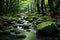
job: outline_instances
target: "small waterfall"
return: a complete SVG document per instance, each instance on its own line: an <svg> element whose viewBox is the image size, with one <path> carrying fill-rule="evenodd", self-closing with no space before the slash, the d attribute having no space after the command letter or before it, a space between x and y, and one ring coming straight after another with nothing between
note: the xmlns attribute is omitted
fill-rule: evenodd
<svg viewBox="0 0 60 40"><path fill-rule="evenodd" d="M23 24L17 24L17 29L20 30L24 30L22 27Z"/></svg>
<svg viewBox="0 0 60 40"><path fill-rule="evenodd" d="M22 27L18 26L17 25L17 29L20 30L24 30Z"/></svg>
<svg viewBox="0 0 60 40"><path fill-rule="evenodd" d="M28 23L30 21L24 20L23 19L24 23Z"/></svg>

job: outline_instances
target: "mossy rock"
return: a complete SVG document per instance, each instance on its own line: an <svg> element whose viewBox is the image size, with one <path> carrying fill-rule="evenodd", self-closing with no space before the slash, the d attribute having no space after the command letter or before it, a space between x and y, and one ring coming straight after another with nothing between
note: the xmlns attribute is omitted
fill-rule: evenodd
<svg viewBox="0 0 60 40"><path fill-rule="evenodd" d="M3 35L4 33L4 31L0 30L0 35Z"/></svg>
<svg viewBox="0 0 60 40"><path fill-rule="evenodd" d="M10 29L10 32L15 32L16 30L17 29L14 28Z"/></svg>
<svg viewBox="0 0 60 40"><path fill-rule="evenodd" d="M34 21L33 20L33 24L36 24L38 22Z"/></svg>
<svg viewBox="0 0 60 40"><path fill-rule="evenodd" d="M33 19L32 18L27 20L29 20L29 22L33 22Z"/></svg>
<svg viewBox="0 0 60 40"><path fill-rule="evenodd" d="M60 22L56 22L56 26L59 28L57 28L60 34Z"/></svg>
<svg viewBox="0 0 60 40"><path fill-rule="evenodd" d="M36 23L37 25L41 23L41 21L36 21Z"/></svg>
<svg viewBox="0 0 60 40"><path fill-rule="evenodd" d="M13 21L17 21L17 18L12 18L11 20Z"/></svg>
<svg viewBox="0 0 60 40"><path fill-rule="evenodd" d="M60 38L60 34L59 32L56 36L56 37Z"/></svg>
<svg viewBox="0 0 60 40"><path fill-rule="evenodd" d="M17 28L17 25L12 26L15 28Z"/></svg>
<svg viewBox="0 0 60 40"><path fill-rule="evenodd" d="M36 16L32 16L33 18L33 20L37 20L39 18Z"/></svg>
<svg viewBox="0 0 60 40"><path fill-rule="evenodd" d="M3 15L3 19L2 19L5 25L6 24L12 24L16 22L17 20L18 19L11 16L7 17L9 16L5 16L5 18Z"/></svg>
<svg viewBox="0 0 60 40"><path fill-rule="evenodd" d="M22 32L20 30L16 30L15 33L18 34Z"/></svg>
<svg viewBox="0 0 60 40"><path fill-rule="evenodd" d="M53 36L57 34L58 32L57 28L54 22L50 22L46 23L48 22L42 22L44 23L37 25L40 26L37 31L38 36L39 35L43 35L47 36L50 35L48 36Z"/></svg>
<svg viewBox="0 0 60 40"><path fill-rule="evenodd" d="M23 24L23 27L21 28L28 29L29 29L29 24Z"/></svg>
<svg viewBox="0 0 60 40"><path fill-rule="evenodd" d="M23 20L18 20L17 23L22 23L23 24L24 23Z"/></svg>
<svg viewBox="0 0 60 40"><path fill-rule="evenodd" d="M5 29L7 30L3 31L9 33L10 31L10 29Z"/></svg>
<svg viewBox="0 0 60 40"><path fill-rule="evenodd" d="M6 29L3 33L7 35L11 32L10 31L9 29Z"/></svg>
<svg viewBox="0 0 60 40"><path fill-rule="evenodd" d="M21 24L25 23L23 22L22 20Z"/></svg>
<svg viewBox="0 0 60 40"><path fill-rule="evenodd" d="M60 22L56 22L56 24L60 29Z"/></svg>
<svg viewBox="0 0 60 40"><path fill-rule="evenodd" d="M42 29L47 27L52 26L53 23L54 27L56 22L48 21L45 22L43 22L37 25L37 30L42 30Z"/></svg>
<svg viewBox="0 0 60 40"><path fill-rule="evenodd" d="M26 35L22 34L17 34L16 37L19 38L26 38Z"/></svg>
<svg viewBox="0 0 60 40"><path fill-rule="evenodd" d="M14 26L11 26L7 27L7 29L12 29L13 27Z"/></svg>
<svg viewBox="0 0 60 40"><path fill-rule="evenodd" d="M0 30L0 34L1 33L4 31Z"/></svg>
<svg viewBox="0 0 60 40"><path fill-rule="evenodd" d="M16 22L17 21L12 21L11 24L15 24Z"/></svg>

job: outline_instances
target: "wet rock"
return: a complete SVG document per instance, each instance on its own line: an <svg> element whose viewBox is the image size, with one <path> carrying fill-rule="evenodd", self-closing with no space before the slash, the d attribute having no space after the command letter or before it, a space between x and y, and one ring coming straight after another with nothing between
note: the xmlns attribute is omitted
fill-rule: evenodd
<svg viewBox="0 0 60 40"><path fill-rule="evenodd" d="M21 28L28 29L29 29L29 24L23 24L23 27Z"/></svg>
<svg viewBox="0 0 60 40"><path fill-rule="evenodd" d="M20 30L16 30L15 33L17 34L21 33Z"/></svg>
<svg viewBox="0 0 60 40"><path fill-rule="evenodd" d="M58 31L55 26L56 25L51 24L53 25L49 25L49 26L44 28L41 30L37 30L37 35L40 36L40 35L45 36L55 36L58 32Z"/></svg>
<svg viewBox="0 0 60 40"><path fill-rule="evenodd" d="M17 35L16 34L17 38L22 38L20 39L26 38L26 35Z"/></svg>
<svg viewBox="0 0 60 40"><path fill-rule="evenodd" d="M60 34L59 32L56 36L56 37L60 38Z"/></svg>
<svg viewBox="0 0 60 40"><path fill-rule="evenodd" d="M17 28L17 25L14 25L16 26L12 26L15 28Z"/></svg>
<svg viewBox="0 0 60 40"><path fill-rule="evenodd" d="M4 31L3 34L8 35L9 35L10 31L9 29L8 29Z"/></svg>
<svg viewBox="0 0 60 40"><path fill-rule="evenodd" d="M0 35L4 33L2 32L4 31L0 30Z"/></svg>
<svg viewBox="0 0 60 40"><path fill-rule="evenodd" d="M15 32L16 29L12 28L11 30L10 28L10 32Z"/></svg>

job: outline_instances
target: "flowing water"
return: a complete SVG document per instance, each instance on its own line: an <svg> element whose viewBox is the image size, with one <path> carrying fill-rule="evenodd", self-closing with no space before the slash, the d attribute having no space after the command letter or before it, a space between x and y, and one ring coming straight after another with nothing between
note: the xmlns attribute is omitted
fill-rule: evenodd
<svg viewBox="0 0 60 40"><path fill-rule="evenodd" d="M23 34L27 36L24 38L18 38L16 37L16 33L14 32L10 32L10 35L4 35L6 34L0 35L0 40L59 40L59 38L51 37L41 37L43 36L38 37L36 34L36 30L32 27L32 23L29 23L30 24L29 29L24 29L22 28L22 24L17 24L17 28L16 29L20 31L25 31L22 33L25 33ZM25 22L23 23L28 23L30 21L22 20ZM23 16L21 17L23 18ZM19 17L19 19L20 19L20 18ZM29 31L28 32L28 30L29 30Z"/></svg>
<svg viewBox="0 0 60 40"><path fill-rule="evenodd" d="M0 40L55 40L60 40L59 38L51 37L37 37L36 33L34 32L27 32L25 31L26 38L22 38L22 39L21 38L17 38L14 33L11 33L15 35L2 35L3 37L0 36Z"/></svg>

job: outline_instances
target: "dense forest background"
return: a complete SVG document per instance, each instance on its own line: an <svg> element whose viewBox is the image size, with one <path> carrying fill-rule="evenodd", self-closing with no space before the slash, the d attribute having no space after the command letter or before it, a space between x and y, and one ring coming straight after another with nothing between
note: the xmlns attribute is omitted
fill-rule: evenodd
<svg viewBox="0 0 60 40"><path fill-rule="evenodd" d="M14 14L18 13L16 14L21 13L27 13L25 12L30 13L35 13L36 12L38 14L42 14L42 16L48 15L52 17L53 18L54 18L59 15L59 11L60 7L59 4L59 0L58 1L54 0L50 1L52 0L11 0L13 1L9 0L1 0L0 3L0 10L1 8L0 13L2 15L4 15L4 12L6 14L10 14L8 13L13 14Z"/></svg>
<svg viewBox="0 0 60 40"><path fill-rule="evenodd" d="M60 38L60 3L59 5L60 1L60 0L0 0L0 34L2 34L1 37L3 35L10 34L10 32L15 32L19 35L15 35L18 37L22 36L20 35L20 31L22 30L18 29L20 30L17 30L18 26L23 26L21 27L26 30L28 29L33 29L36 30L38 35L40 35L41 32L42 36L44 33L45 37L47 35L51 36L50 35L56 36ZM18 24L19 24L20 25L18 25ZM21 24L22 24L23 25L21 25ZM29 31L30 30L28 30L28 31ZM19 33L19 34L18 34L18 33Z"/></svg>

